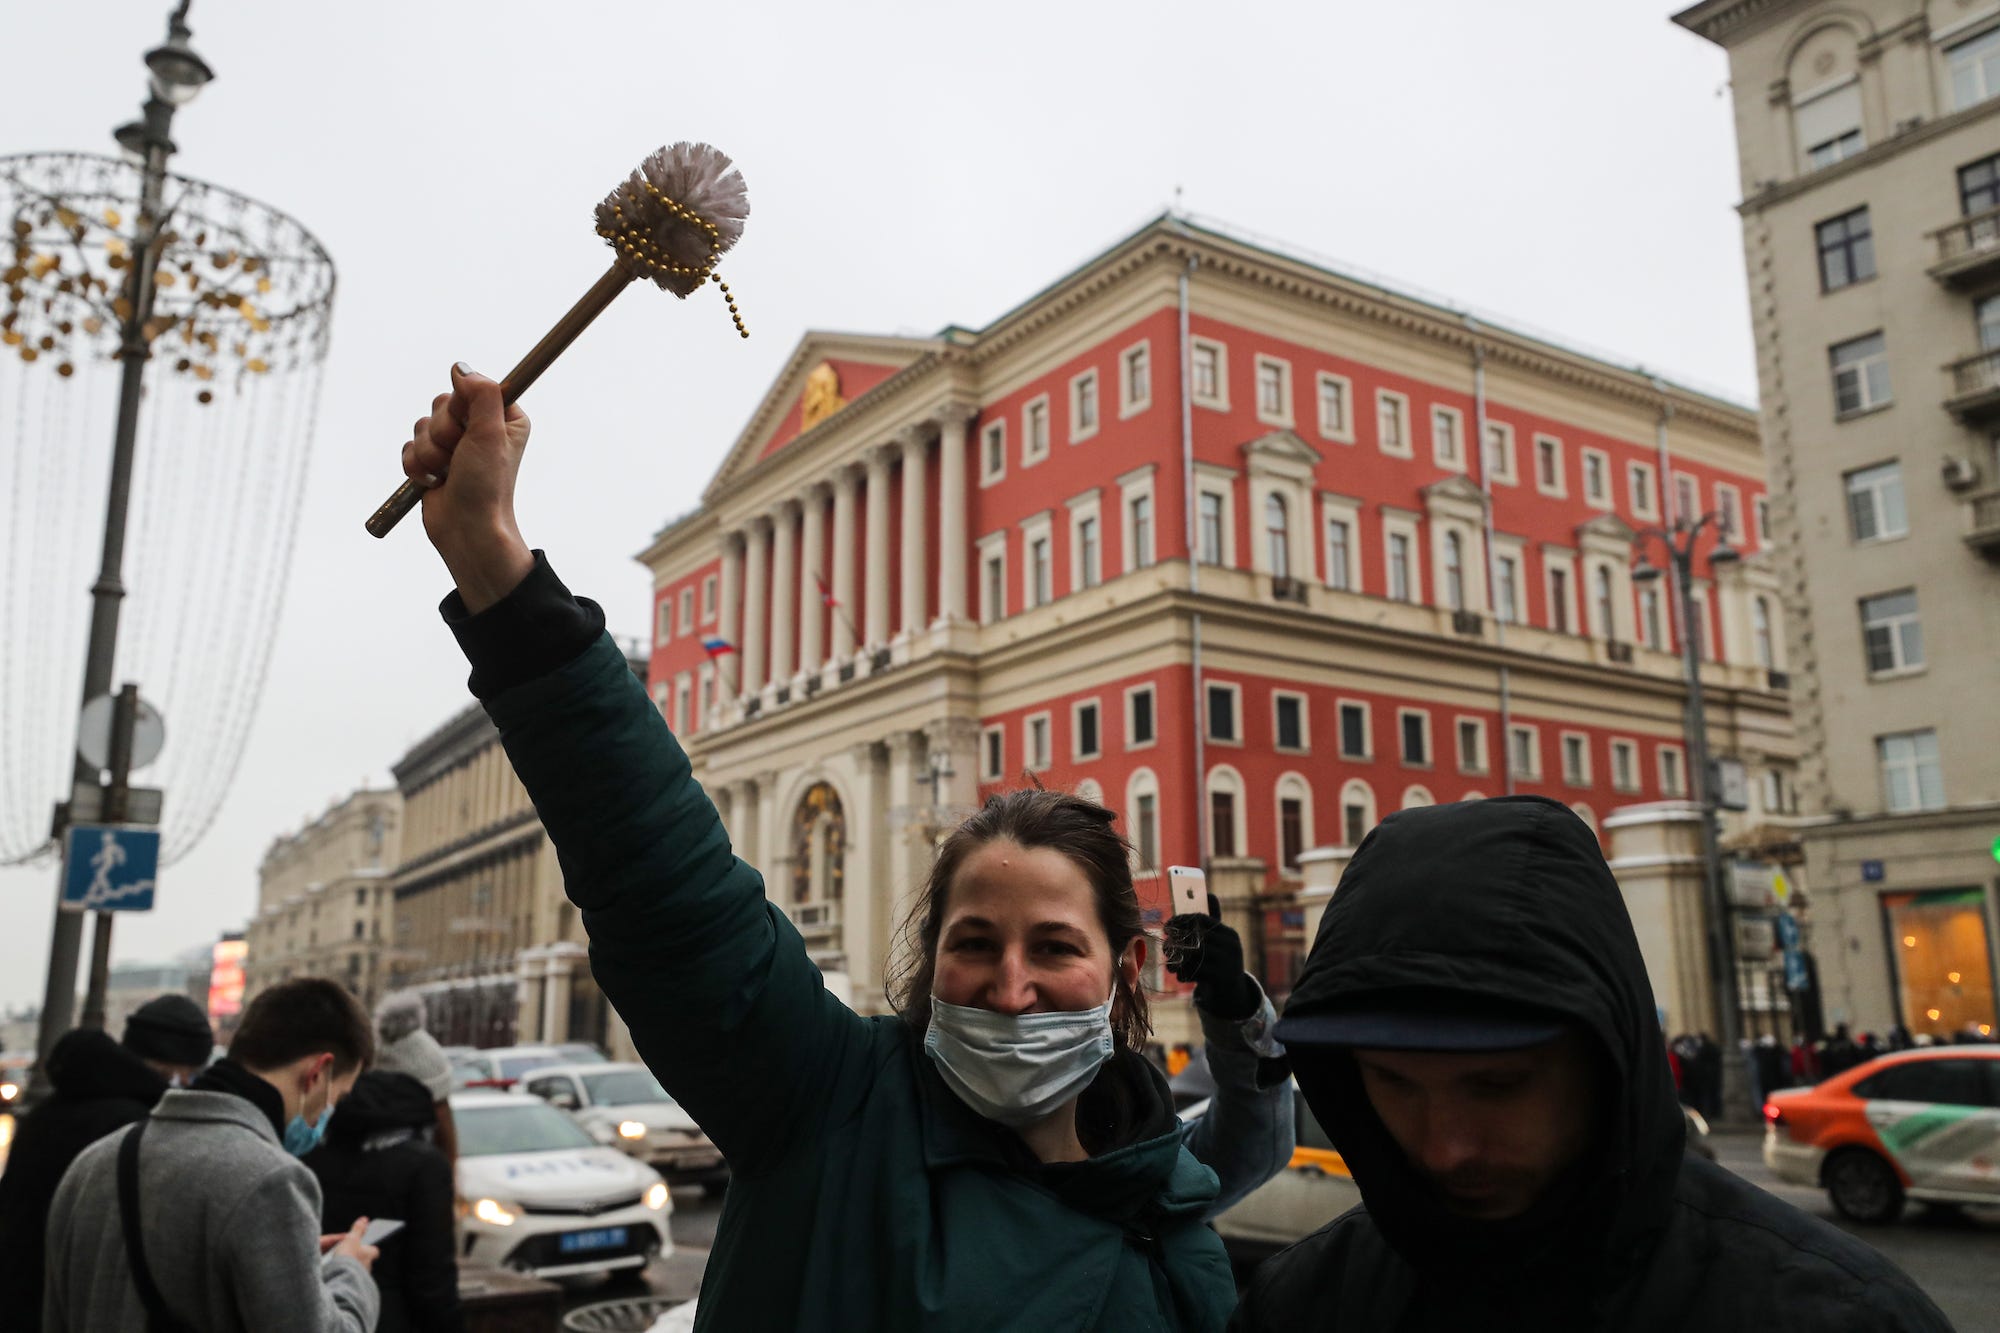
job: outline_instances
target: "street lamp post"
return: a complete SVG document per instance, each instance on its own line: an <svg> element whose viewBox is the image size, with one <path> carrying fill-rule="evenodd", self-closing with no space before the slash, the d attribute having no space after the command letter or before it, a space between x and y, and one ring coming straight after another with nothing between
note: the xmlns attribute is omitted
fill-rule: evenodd
<svg viewBox="0 0 2000 1333"><path fill-rule="evenodd" d="M1693 563L1703 530L1714 527L1718 540L1707 557L1711 568L1735 564L1741 557L1728 543L1720 514L1710 513L1691 519L1679 518L1668 528L1645 528L1637 535L1656 541L1666 552L1673 573L1678 605L1685 690L1683 717L1684 736L1692 794L1699 806L1710 973L1719 1043L1723 1049L1721 1097L1725 1117L1741 1121L1755 1118L1740 1043L1739 988L1731 928L1732 918L1723 874L1717 816L1718 794L1709 755L1701 665L1701 630L1693 594ZM1631 576L1641 583L1656 581L1663 571L1642 555Z"/></svg>
<svg viewBox="0 0 2000 1333"><path fill-rule="evenodd" d="M145 55L151 89L140 119L114 132L121 149L140 158L142 185L125 291L119 358L123 364L100 568L91 590L93 604L82 702L110 693L124 587L121 572L144 369L151 354L146 328L153 316L157 257L163 230L162 201L168 159L176 148L168 135L175 109L188 103L213 76L211 68L190 48L186 0L169 17L167 41ZM52 1045L71 1025L82 916L62 909L59 882L48 973L38 1035L38 1057L29 1096L37 1100L47 1089L45 1063ZM74 772L71 808L76 808L76 793L98 785L99 772L79 755ZM108 959L111 914L99 912L94 952Z"/></svg>

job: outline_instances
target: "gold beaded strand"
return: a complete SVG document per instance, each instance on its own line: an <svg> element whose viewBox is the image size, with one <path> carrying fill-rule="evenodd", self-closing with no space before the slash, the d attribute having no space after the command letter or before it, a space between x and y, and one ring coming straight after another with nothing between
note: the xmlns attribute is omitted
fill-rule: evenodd
<svg viewBox="0 0 2000 1333"><path fill-rule="evenodd" d="M656 275L663 273L692 281L696 286L713 279L721 290L734 325L742 338L750 336L727 284L713 273L722 245L717 226L665 194L644 177L639 177L638 184L674 218L698 228L703 232L709 253L705 262L699 265L685 265L675 262L652 237L648 229L626 218L622 205L613 202L610 209L617 222L611 227L600 226L595 230L622 256L636 267Z"/></svg>

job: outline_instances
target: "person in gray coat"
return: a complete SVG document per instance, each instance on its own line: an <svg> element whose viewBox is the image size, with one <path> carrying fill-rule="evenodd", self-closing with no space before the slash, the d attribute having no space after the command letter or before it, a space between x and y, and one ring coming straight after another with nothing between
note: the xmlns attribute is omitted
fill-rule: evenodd
<svg viewBox="0 0 2000 1333"><path fill-rule="evenodd" d="M361 1241L368 1219L358 1219L347 1235L320 1235L321 1188L298 1157L316 1144L329 1114L374 1054L369 1017L346 990L333 981L308 978L283 983L261 993L249 1007L225 1057L200 1076L191 1089L168 1091L149 1118L100 1140L79 1156L58 1189L48 1220L43 1312L44 1333L139 1333L176 1327L222 1333L283 1329L300 1333L373 1333L380 1297L369 1271L377 1250ZM135 1232L125 1224L128 1202L140 1223ZM137 1168L121 1181L121 1155Z"/></svg>

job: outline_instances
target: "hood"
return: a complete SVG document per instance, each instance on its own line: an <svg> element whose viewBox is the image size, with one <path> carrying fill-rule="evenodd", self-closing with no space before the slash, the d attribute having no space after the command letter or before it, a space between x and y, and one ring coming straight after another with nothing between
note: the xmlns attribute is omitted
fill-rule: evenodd
<svg viewBox="0 0 2000 1333"><path fill-rule="evenodd" d="M1351 1056L1336 1048L1293 1047L1291 1058L1301 1091L1352 1171L1370 1216L1397 1253L1419 1267L1443 1266L1516 1280L1593 1255L1606 1275L1666 1223L1685 1134L1646 970L1626 907L1594 834L1566 807L1547 798L1522 796L1408 810L1388 817L1362 842L1331 900L1285 1017L1402 1005L1557 1017L1584 1031L1596 1049L1604 1093L1596 1150L1526 1215L1501 1223L1473 1223L1449 1213L1409 1164L1372 1109Z"/></svg>
<svg viewBox="0 0 2000 1333"><path fill-rule="evenodd" d="M436 1123L436 1107L426 1086L407 1074L372 1069L361 1075L338 1105L327 1127L328 1141L343 1147L357 1145L370 1136L390 1129L431 1129Z"/></svg>
<svg viewBox="0 0 2000 1333"><path fill-rule="evenodd" d="M95 1029L76 1029L62 1036L49 1053L47 1073L54 1088L67 1099L82 1100L118 1098L138 1101L150 1108L168 1089L167 1081L105 1032Z"/></svg>
<svg viewBox="0 0 2000 1333"><path fill-rule="evenodd" d="M673 1130L693 1133L700 1132L699 1127L689 1114L676 1103L655 1101L638 1103L600 1103L577 1113L578 1118L612 1125L628 1120L641 1122L650 1130Z"/></svg>
<svg viewBox="0 0 2000 1333"><path fill-rule="evenodd" d="M500 1200L546 1206L594 1206L619 1197L639 1193L660 1178L657 1172L612 1148L580 1147L538 1152L461 1157L457 1166L459 1194L469 1199L485 1196Z"/></svg>

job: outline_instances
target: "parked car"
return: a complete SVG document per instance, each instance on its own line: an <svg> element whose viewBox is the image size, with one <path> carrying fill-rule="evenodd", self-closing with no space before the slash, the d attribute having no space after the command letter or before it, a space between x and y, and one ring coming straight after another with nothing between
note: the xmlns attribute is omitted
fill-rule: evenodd
<svg viewBox="0 0 2000 1333"><path fill-rule="evenodd" d="M1285 1169L1214 1219L1214 1226L1239 1272L1288 1247L1360 1203L1360 1193L1339 1153L1295 1088L1295 1150ZM1206 1113L1209 1103L1203 1100L1178 1112L1184 1123Z"/></svg>
<svg viewBox="0 0 2000 1333"><path fill-rule="evenodd" d="M1824 1187L1838 1212L1860 1223L1888 1223L1900 1215L1908 1198L1939 1204L2000 1204L2000 1047L1950 1046L1907 1051L1876 1058L1810 1088L1774 1091L1765 1102L1764 1162L1778 1176L1794 1183Z"/></svg>
<svg viewBox="0 0 2000 1333"><path fill-rule="evenodd" d="M517 1045L477 1050L451 1057L455 1070L464 1070L463 1081L454 1077L459 1086L472 1088L487 1087L501 1089L510 1088L525 1074L531 1070L551 1065L573 1063L571 1059L554 1045Z"/></svg>
<svg viewBox="0 0 2000 1333"><path fill-rule="evenodd" d="M644 1268L650 1257L672 1253L668 1222L672 1206L667 1184L653 1168L596 1142L570 1116L536 1098L510 1092L468 1091L450 1097L458 1138L457 1189L464 1206L462 1257L547 1278Z"/></svg>
<svg viewBox="0 0 2000 1333"><path fill-rule="evenodd" d="M581 1042L556 1043L555 1048L567 1062L575 1064L606 1063L610 1061L608 1057L595 1043Z"/></svg>
<svg viewBox="0 0 2000 1333"><path fill-rule="evenodd" d="M650 1164L674 1184L700 1184L709 1195L719 1194L726 1188L730 1171L721 1154L696 1123L642 1063L601 1063L537 1068L523 1079L523 1090L571 1113L598 1142L617 1148Z"/></svg>

